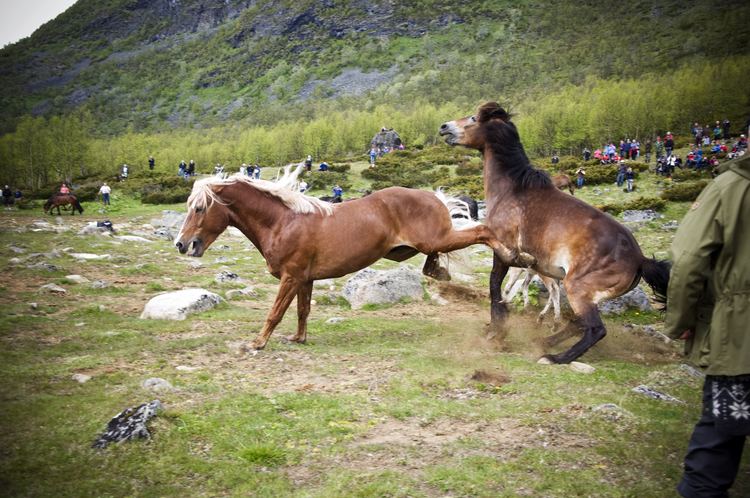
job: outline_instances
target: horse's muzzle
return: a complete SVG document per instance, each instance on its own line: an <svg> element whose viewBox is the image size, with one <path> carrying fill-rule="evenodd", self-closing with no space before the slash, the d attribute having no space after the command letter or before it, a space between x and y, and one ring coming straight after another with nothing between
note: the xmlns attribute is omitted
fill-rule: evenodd
<svg viewBox="0 0 750 498"><path fill-rule="evenodd" d="M189 256L198 257L202 256L204 250L204 246L202 241L198 238L194 238L189 241L185 244L179 239L175 244L176 247L181 254L188 254Z"/></svg>

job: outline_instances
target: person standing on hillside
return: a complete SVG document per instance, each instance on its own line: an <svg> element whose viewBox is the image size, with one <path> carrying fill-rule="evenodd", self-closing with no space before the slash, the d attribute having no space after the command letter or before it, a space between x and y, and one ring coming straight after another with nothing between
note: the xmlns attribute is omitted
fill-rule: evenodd
<svg viewBox="0 0 750 498"><path fill-rule="evenodd" d="M591 152L589 148L587 147L586 146L583 150L583 160L585 161L589 161L591 157Z"/></svg>
<svg viewBox="0 0 750 498"><path fill-rule="evenodd" d="M153 156L149 156L148 161L149 168L152 172L154 170L155 166L155 160Z"/></svg>
<svg viewBox="0 0 750 498"><path fill-rule="evenodd" d="M625 172L625 178L627 185L627 192L632 192L634 189L634 182L635 174L632 168L633 167L627 167L626 171Z"/></svg>
<svg viewBox="0 0 750 498"><path fill-rule="evenodd" d="M312 164L313 160L311 155L308 155L304 162L305 169L307 172L311 172Z"/></svg>
<svg viewBox="0 0 750 498"><path fill-rule="evenodd" d="M195 175L196 165L195 160L191 159L188 164L186 171L186 176L193 176Z"/></svg>
<svg viewBox="0 0 750 498"><path fill-rule="evenodd" d="M703 389L702 416L695 426L685 457L683 477L676 490L685 498L726 497L737 475L746 438L750 432L750 280L750 162L749 156L725 163L720 168L721 174L705 188L681 223L671 247L673 265L668 288L665 332L672 338L686 340L685 350L689 359L706 373Z"/></svg>
<svg viewBox="0 0 750 498"><path fill-rule="evenodd" d="M672 152L674 148L674 139L672 134L668 131L665 137L664 143L665 153L668 157L672 155Z"/></svg>
<svg viewBox="0 0 750 498"><path fill-rule="evenodd" d="M583 167L579 167L576 172L576 180L577 188L580 189L584 186L585 180L585 171Z"/></svg>
<svg viewBox="0 0 750 498"><path fill-rule="evenodd" d="M621 160L618 165L618 167L616 179L616 183L617 187L621 187L624 183L625 180L627 167L624 160Z"/></svg>
<svg viewBox="0 0 750 498"><path fill-rule="evenodd" d="M14 202L13 193L9 185L5 185L2 191L3 203L6 210L11 210Z"/></svg>
<svg viewBox="0 0 750 498"><path fill-rule="evenodd" d="M648 138L645 143L644 146L645 157L645 161L647 164L650 163L651 154L652 150L652 143L650 138Z"/></svg>
<svg viewBox="0 0 750 498"><path fill-rule="evenodd" d="M376 161L377 157L377 151L374 146L372 146L369 152L370 166L371 168L375 166Z"/></svg>
<svg viewBox="0 0 750 498"><path fill-rule="evenodd" d="M106 181L105 183L103 183L99 190L99 193L102 197L102 201L104 206L109 206L110 204L110 200L111 188L107 185Z"/></svg>

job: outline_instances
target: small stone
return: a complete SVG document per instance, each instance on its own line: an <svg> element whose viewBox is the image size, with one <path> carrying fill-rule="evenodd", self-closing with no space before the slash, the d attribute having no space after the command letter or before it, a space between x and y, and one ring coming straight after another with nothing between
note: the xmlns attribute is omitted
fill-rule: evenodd
<svg viewBox="0 0 750 498"><path fill-rule="evenodd" d="M195 367L183 365L176 366L176 370L184 372L193 372L200 369L200 367Z"/></svg>
<svg viewBox="0 0 750 498"><path fill-rule="evenodd" d="M225 297L229 300L244 296L257 297L257 293L253 287L248 287L241 289L234 289L230 290L225 293Z"/></svg>
<svg viewBox="0 0 750 498"><path fill-rule="evenodd" d="M67 292L65 289L55 284L51 283L50 284L46 284L40 287L40 290L53 293L64 294Z"/></svg>
<svg viewBox="0 0 750 498"><path fill-rule="evenodd" d="M106 307L103 305L99 305L98 308L99 311L102 312L106 310Z"/></svg>
<svg viewBox="0 0 750 498"><path fill-rule="evenodd" d="M537 364L546 365L554 365L554 362L548 358L546 357L541 357L537 362Z"/></svg>
<svg viewBox="0 0 750 498"><path fill-rule="evenodd" d="M34 302L29 303L29 305L32 310L37 310L38 308L38 303Z"/></svg>
<svg viewBox="0 0 750 498"><path fill-rule="evenodd" d="M72 380L73 380L81 384L88 382L92 377L88 375L79 373L77 373L72 375Z"/></svg>
<svg viewBox="0 0 750 498"><path fill-rule="evenodd" d="M655 390L647 386L643 385L640 385L632 389L632 391L637 393L642 394L657 400L671 402L675 403L684 404L684 402L672 396Z"/></svg>
<svg viewBox="0 0 750 498"><path fill-rule="evenodd" d="M64 278L70 282L77 284L81 284L90 282L91 281L87 278L81 275L75 274L71 275L66 275Z"/></svg>
<svg viewBox="0 0 750 498"><path fill-rule="evenodd" d="M444 298L438 294L432 294L431 297L431 301L435 304L440 306L444 306L449 304L449 301Z"/></svg>
<svg viewBox="0 0 750 498"><path fill-rule="evenodd" d="M85 322L77 322L76 324L75 322L75 327L81 327L85 326Z"/></svg>
<svg viewBox="0 0 750 498"><path fill-rule="evenodd" d="M109 282L102 280L96 280L91 283L90 287L94 289L102 289L110 287L111 284Z"/></svg>
<svg viewBox="0 0 750 498"><path fill-rule="evenodd" d="M148 378L142 383L142 387L157 392L172 391L174 388L169 382L164 379L160 378Z"/></svg>
<svg viewBox="0 0 750 498"><path fill-rule="evenodd" d="M579 373L588 374L593 374L596 370L595 368L587 364L580 362L573 361L569 364L569 368L574 371Z"/></svg>
<svg viewBox="0 0 750 498"><path fill-rule="evenodd" d="M21 259L17 257L15 257L9 259L9 264L17 265L22 263Z"/></svg>
<svg viewBox="0 0 750 498"><path fill-rule="evenodd" d="M685 372L689 375L696 378L704 378L705 374L701 371L694 367L690 365L684 363L679 365L680 370L684 371Z"/></svg>
<svg viewBox="0 0 750 498"><path fill-rule="evenodd" d="M84 261L93 260L102 260L111 259L112 256L108 254L101 255L89 253L69 253L69 255L75 259Z"/></svg>
<svg viewBox="0 0 750 498"><path fill-rule="evenodd" d="M345 321L345 318L339 317L332 317L328 319L327 319L325 323L328 324L336 324Z"/></svg>

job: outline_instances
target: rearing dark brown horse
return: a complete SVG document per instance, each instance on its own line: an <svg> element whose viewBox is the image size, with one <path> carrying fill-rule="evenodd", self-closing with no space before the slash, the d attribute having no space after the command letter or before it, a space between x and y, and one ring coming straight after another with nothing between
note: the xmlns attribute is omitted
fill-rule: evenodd
<svg viewBox="0 0 750 498"><path fill-rule="evenodd" d="M76 210L78 210L80 214L83 214L83 208L75 195L68 193L57 193L52 195L44 205L44 211L52 214L53 209L57 208L57 214L61 215L60 207L62 206L71 205L71 215L74 215Z"/></svg>
<svg viewBox="0 0 750 498"><path fill-rule="evenodd" d="M294 342L305 343L313 280L339 277L366 267L383 257L400 262L420 252L429 255L422 272L429 275L436 272L438 254L460 249L476 243L486 243L502 254L504 249L496 244L488 228L484 224L456 231L453 227L449 210L434 193L393 186L362 198L334 205L302 194L288 187L296 177L288 174L277 183L234 175L227 179L211 178L195 182L188 204L188 214L175 243L180 252L199 257L228 226L235 226L248 238L265 258L270 273L280 280L280 288L261 332L248 347L256 349L263 348L296 295L298 306L298 326L296 334L288 339Z"/></svg>
<svg viewBox="0 0 750 498"><path fill-rule="evenodd" d="M659 297L666 294L669 276L669 263L645 258L629 230L608 215L554 187L547 173L532 167L521 143L519 135L507 112L496 103L487 103L480 106L476 115L444 123L439 130L449 145L461 145L482 151L485 198L487 205L486 223L501 243L516 252L527 252L537 260L531 267L539 273L562 280L576 318L563 329L546 340L546 346L553 346L581 331L584 336L566 352L544 356L547 360L557 363L568 363L576 359L607 334L596 305L601 301L617 297L634 288L642 276ZM501 295L501 284L509 267L496 255L490 280L491 314L491 333L505 335L504 322L508 312Z"/></svg>

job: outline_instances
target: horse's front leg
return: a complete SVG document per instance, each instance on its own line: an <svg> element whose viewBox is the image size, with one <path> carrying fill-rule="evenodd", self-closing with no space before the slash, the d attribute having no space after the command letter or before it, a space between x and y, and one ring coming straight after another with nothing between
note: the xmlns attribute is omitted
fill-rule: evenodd
<svg viewBox="0 0 750 498"><path fill-rule="evenodd" d="M274 303L266 319L263 329L255 339L247 346L242 349L252 349L259 350L263 349L266 345L270 336L283 317L285 313L302 284L296 279L287 275L283 275L281 279L279 290Z"/></svg>
<svg viewBox="0 0 750 498"><path fill-rule="evenodd" d="M286 337L288 341L303 344L306 342L307 330L307 321L311 308L311 298L313 287L313 280L302 284L297 292L298 326L296 335Z"/></svg>

